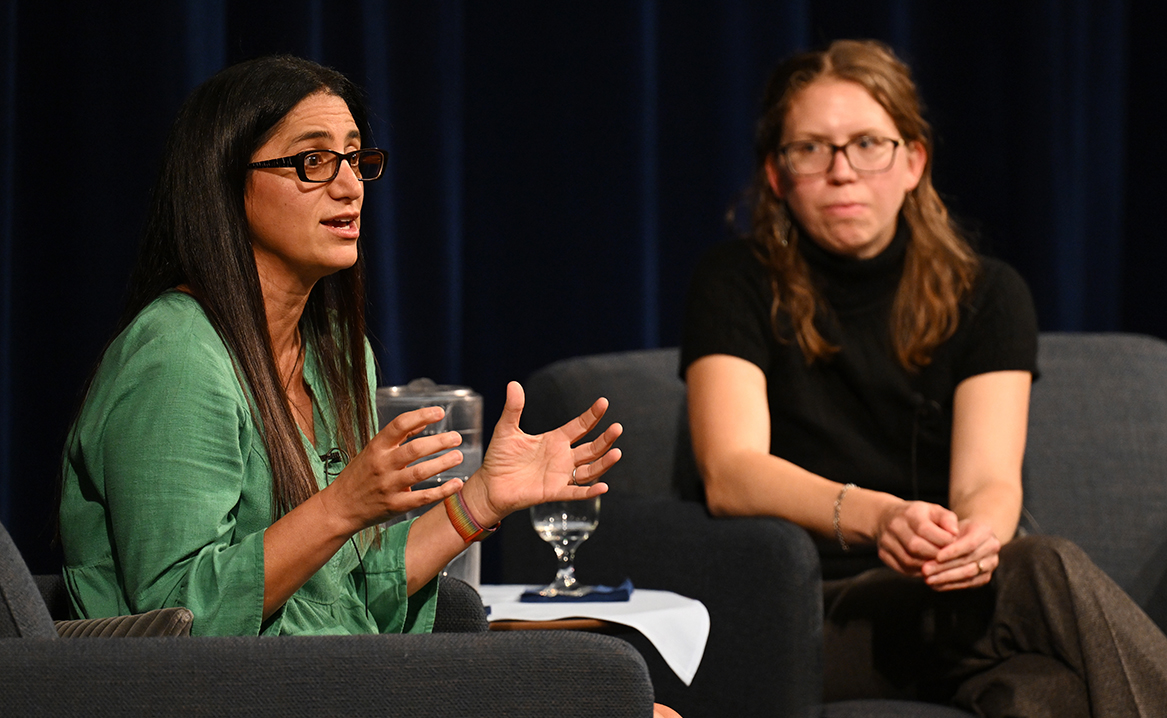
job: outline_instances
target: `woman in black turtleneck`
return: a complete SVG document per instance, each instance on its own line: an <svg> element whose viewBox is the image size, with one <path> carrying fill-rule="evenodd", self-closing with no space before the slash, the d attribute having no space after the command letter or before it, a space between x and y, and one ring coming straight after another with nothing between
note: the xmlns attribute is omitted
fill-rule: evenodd
<svg viewBox="0 0 1167 718"><path fill-rule="evenodd" d="M912 698L953 703L982 715L1135 715L1149 707L1167 705L1167 637L1071 543L1043 537L1015 538L1021 509L1021 476L1030 386L1036 371L1037 325L1029 291L1008 265L974 254L952 223L931 182L931 139L909 71L884 45L840 40L823 52L800 54L780 66L770 81L758 130L751 234L715 247L696 271L689 299L680 366L688 385L693 440L710 510L717 515L774 515L796 522L818 536L824 569L826 701L864 697ZM1081 618L1084 605L1105 616L1106 631Z"/></svg>

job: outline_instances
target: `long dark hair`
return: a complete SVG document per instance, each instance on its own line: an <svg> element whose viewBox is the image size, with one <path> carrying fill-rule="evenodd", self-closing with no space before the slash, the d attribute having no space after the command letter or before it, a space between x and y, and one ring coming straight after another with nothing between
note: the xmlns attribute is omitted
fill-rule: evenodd
<svg viewBox="0 0 1167 718"><path fill-rule="evenodd" d="M368 140L367 116L358 88L340 73L301 58L269 55L226 68L199 86L182 105L169 135L125 309L115 337L158 295L181 284L189 288L231 354L239 380L250 399L252 415L261 427L273 475L273 519L289 511L315 493L318 488L290 409L287 392L278 374L244 207L244 189L248 162L295 106L311 94L326 93L343 98L364 138ZM304 342L315 351L336 417L341 448L353 456L371 437L372 421L365 351L365 286L363 253L354 266L321 279L311 292L299 325Z"/></svg>
<svg viewBox="0 0 1167 718"><path fill-rule="evenodd" d="M774 160L790 105L801 90L820 78L835 78L859 84L884 108L905 140L922 144L926 152L926 164L917 187L907 194L901 212L911 231L903 275L893 304L891 325L893 346L900 363L909 370L929 364L932 351L956 331L962 299L970 292L980 268L980 261L951 219L931 180L932 150L931 128L923 117L919 96L908 67L885 45L876 41L838 40L823 51L803 53L788 59L774 71L767 86L755 139L756 172L748 195L752 205L751 234L760 258L770 271L774 298L771 313L775 333L785 340L778 328L778 311L788 313L796 339L809 363L838 351L820 333L814 322L821 300L811 281L805 261L797 250L801 234L785 202L777 198L769 185L766 163Z"/></svg>

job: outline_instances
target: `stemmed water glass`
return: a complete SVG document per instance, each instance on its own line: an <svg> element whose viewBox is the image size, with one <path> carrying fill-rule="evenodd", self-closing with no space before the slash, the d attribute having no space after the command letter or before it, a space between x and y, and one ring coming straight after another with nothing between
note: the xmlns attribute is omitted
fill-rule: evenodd
<svg viewBox="0 0 1167 718"><path fill-rule="evenodd" d="M574 556L578 547L598 525L600 498L596 496L585 500L550 502L530 507L530 514L532 525L541 538L551 544L558 558L558 568L555 580L539 591L539 595L546 597L565 596L580 597L592 592L592 587L579 585L574 573Z"/></svg>

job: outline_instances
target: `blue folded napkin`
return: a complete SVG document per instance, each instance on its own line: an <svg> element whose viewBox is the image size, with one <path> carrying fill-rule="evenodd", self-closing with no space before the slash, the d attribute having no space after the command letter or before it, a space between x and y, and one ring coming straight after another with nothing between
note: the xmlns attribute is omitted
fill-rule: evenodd
<svg viewBox="0 0 1167 718"><path fill-rule="evenodd" d="M538 592L542 588L538 587L526 590L520 597L520 602L624 602L629 601L634 589L630 579L626 579L618 587L604 586L593 586L590 592L582 596L569 596L565 595L553 596L541 596Z"/></svg>

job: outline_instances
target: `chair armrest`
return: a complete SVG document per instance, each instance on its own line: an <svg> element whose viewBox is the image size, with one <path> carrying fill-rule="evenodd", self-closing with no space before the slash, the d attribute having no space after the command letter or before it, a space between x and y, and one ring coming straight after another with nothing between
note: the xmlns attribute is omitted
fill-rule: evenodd
<svg viewBox="0 0 1167 718"><path fill-rule="evenodd" d="M528 632L389 636L168 638L67 640L61 639L0 639L0 715L156 714L289 716L368 715L449 716L453 715L562 716L621 716L648 718L652 713L653 692L644 662L631 646L613 637L573 632Z"/></svg>
<svg viewBox="0 0 1167 718"><path fill-rule="evenodd" d="M788 522L770 518L714 519L702 504L671 499L606 495L602 501L599 527L581 547L577 556L577 576L582 582L612 585L631 577L634 587L667 590L701 601L710 612L711 628L702 664L690 686L684 686L645 640L620 632L644 654L653 678L657 701L676 709L681 715L798 716L810 713L821 700L822 670L822 603L821 576L817 553L806 531ZM503 525L503 580L508 583L546 583L555 573L554 553L524 521L512 519Z"/></svg>
<svg viewBox="0 0 1167 718"><path fill-rule="evenodd" d="M490 629L480 594L469 584L459 579L443 575L439 580L438 600L436 609L433 629L433 633L463 633L484 632Z"/></svg>
<svg viewBox="0 0 1167 718"><path fill-rule="evenodd" d="M455 632L482 632L490 629L480 595L472 586L456 578L443 576L440 581L434 628L434 633ZM100 620L110 622L125 619L92 619L85 621L69 620L68 597L63 578L60 574L33 575L34 581L49 609L50 614L57 622L58 632L62 635L88 635L92 631L80 630Z"/></svg>

